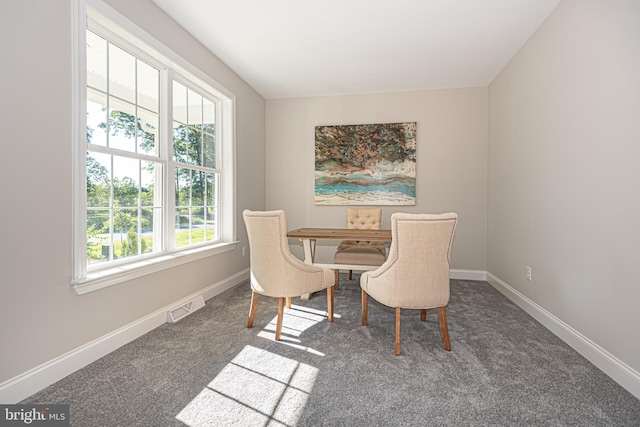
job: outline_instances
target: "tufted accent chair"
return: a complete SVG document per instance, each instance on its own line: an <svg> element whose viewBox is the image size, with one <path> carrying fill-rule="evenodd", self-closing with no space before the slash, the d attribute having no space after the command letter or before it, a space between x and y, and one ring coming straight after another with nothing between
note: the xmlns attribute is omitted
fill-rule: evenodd
<svg viewBox="0 0 640 427"><path fill-rule="evenodd" d="M391 216L392 240L388 258L378 269L363 273L360 278L362 293L362 325L367 326L368 296L385 305L396 308L396 355L400 355L400 309L420 309L422 321L426 321L426 309L437 308L441 336L445 350L451 350L446 317L446 307L449 301L450 293L449 273L451 248L458 217L456 213L436 214L414 214L396 213Z"/></svg>
<svg viewBox="0 0 640 427"><path fill-rule="evenodd" d="M344 240L340 242L334 257L334 264L341 264L364 265L380 265L386 260L386 250L385 243L381 241L366 241ZM381 222L382 208L365 209L347 208L347 229L370 229L379 230ZM339 289L339 269L335 269L335 277L336 289ZM352 279L352 270L349 270L349 279Z"/></svg>
<svg viewBox="0 0 640 427"><path fill-rule="evenodd" d="M278 314L275 337L276 341L280 340L285 298L287 307L290 307L292 297L327 289L328 321L333 323L334 274L331 270L308 264L297 258L291 252L288 242L285 212L281 210L269 211L256 211L244 210L243 215L248 237L250 250L250 282L252 290L251 305L247 327L251 329L255 317L258 301L258 294L278 298Z"/></svg>

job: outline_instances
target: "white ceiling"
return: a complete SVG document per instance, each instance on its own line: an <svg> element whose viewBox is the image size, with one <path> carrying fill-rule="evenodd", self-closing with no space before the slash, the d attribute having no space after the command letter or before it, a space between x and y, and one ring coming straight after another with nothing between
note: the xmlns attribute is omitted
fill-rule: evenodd
<svg viewBox="0 0 640 427"><path fill-rule="evenodd" d="M487 86L561 0L152 0L267 99L280 98L390 92L465 87Z"/></svg>

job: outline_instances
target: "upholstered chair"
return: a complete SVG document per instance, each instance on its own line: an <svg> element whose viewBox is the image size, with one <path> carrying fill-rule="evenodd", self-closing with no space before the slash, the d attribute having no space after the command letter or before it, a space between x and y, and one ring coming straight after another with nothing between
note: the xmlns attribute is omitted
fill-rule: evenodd
<svg viewBox="0 0 640 427"><path fill-rule="evenodd" d="M292 254L288 243L285 211L280 210L270 211L256 211L244 210L243 216L248 236L250 251L250 282L252 290L251 303L247 328L252 327L257 309L259 295L278 298L278 314L276 327L275 340L280 340L284 310L285 298L287 307L291 307L291 298L305 294L327 289L327 303L328 321L333 323L334 279L334 274L331 270L304 263Z"/></svg>
<svg viewBox="0 0 640 427"><path fill-rule="evenodd" d="M400 355L400 309L420 309L421 321L426 321L426 309L438 308L438 315L441 338L446 352L451 350L446 314L446 309L450 296L450 286L449 277L451 249L457 221L457 213L435 214L416 214L396 213L391 216L392 240L388 258L378 269L366 272L361 275L360 281L362 292L362 323L365 327L368 322L368 296L387 306L395 308L396 321L395 354Z"/></svg>
<svg viewBox="0 0 640 427"><path fill-rule="evenodd" d="M382 264L386 258L386 249L384 241L368 241L342 240L339 245L334 256L334 264L357 265L364 265L377 266ZM381 222L382 208L365 209L347 208L347 229L368 229L379 230ZM335 268L335 287L339 290L339 269ZM352 279L352 270L349 268L349 279Z"/></svg>

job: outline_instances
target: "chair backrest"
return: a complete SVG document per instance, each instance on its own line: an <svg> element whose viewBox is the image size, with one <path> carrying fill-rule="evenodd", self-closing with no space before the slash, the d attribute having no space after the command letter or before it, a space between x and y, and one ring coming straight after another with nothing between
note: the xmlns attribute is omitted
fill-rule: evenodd
<svg viewBox="0 0 640 427"><path fill-rule="evenodd" d="M387 261L379 269L372 273L387 282L387 289L382 291L385 295L380 301L390 306L408 308L442 307L448 303L450 294L449 287L450 254L457 221L457 213L435 214L417 214L395 213L391 217L392 240Z"/></svg>
<svg viewBox="0 0 640 427"><path fill-rule="evenodd" d="M382 209L380 208L365 209L347 208L347 229L373 229L377 230L380 229Z"/></svg>
<svg viewBox="0 0 640 427"><path fill-rule="evenodd" d="M331 283L327 284L326 276L333 280L333 274L328 269L323 276L323 268L306 264L291 253L287 236L286 216L284 210L264 211L256 211L244 210L243 215L249 241L250 253L251 286L256 292L266 295L278 297L297 296L322 289L334 285Z"/></svg>

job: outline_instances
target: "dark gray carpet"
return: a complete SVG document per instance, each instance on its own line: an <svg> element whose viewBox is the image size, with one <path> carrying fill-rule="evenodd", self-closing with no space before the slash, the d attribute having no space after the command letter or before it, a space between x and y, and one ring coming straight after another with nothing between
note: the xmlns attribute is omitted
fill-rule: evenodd
<svg viewBox="0 0 640 427"><path fill-rule="evenodd" d="M70 403L72 426L214 426L240 425L261 426L437 426L441 425L464 426L640 426L640 402L487 283L453 280L448 315L452 352L444 351L439 333L436 309L428 312L426 324L419 321L419 311L403 310L401 356L394 356L394 311L370 299L368 327L361 326L358 275L350 282L343 276L341 290L336 292L335 323L326 322L326 293L316 294L308 301L294 300L292 310L286 312L282 342L273 341L277 300L261 297L253 329L245 328L251 295L247 282L208 301L206 307L173 325L166 324L31 397L23 403Z"/></svg>

